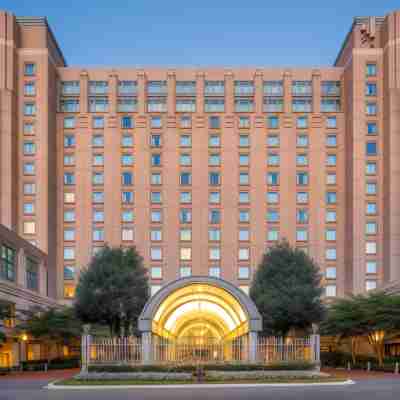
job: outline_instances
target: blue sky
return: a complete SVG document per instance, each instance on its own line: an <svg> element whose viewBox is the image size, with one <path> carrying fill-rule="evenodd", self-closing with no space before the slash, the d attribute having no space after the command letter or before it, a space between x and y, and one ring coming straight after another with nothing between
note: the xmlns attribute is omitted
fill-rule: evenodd
<svg viewBox="0 0 400 400"><path fill-rule="evenodd" d="M382 15L400 7L400 0L305 0L301 1L287 0L276 1L266 0L185 0L33 0L0 0L0 7L17 15L46 16L63 51L69 65L108 66L254 66L308 66L331 65L352 22L353 16Z"/></svg>

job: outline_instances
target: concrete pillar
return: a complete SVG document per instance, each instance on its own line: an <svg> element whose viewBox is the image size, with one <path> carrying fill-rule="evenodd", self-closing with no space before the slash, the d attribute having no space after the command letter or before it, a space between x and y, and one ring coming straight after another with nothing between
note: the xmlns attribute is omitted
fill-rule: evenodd
<svg viewBox="0 0 400 400"><path fill-rule="evenodd" d="M255 111L256 115L262 115L263 113L263 71L258 69L255 73L254 79L255 91L255 99L254 97L255 105Z"/></svg>
<svg viewBox="0 0 400 400"><path fill-rule="evenodd" d="M118 76L116 71L112 70L109 75L109 93L108 97L109 101L109 113L114 116L117 112L118 87Z"/></svg>
<svg viewBox="0 0 400 400"><path fill-rule="evenodd" d="M88 368L90 364L90 355L91 339L91 335L89 334L90 330L90 325L87 324L83 326L83 332L81 340L81 373L86 373L88 372Z"/></svg>
<svg viewBox="0 0 400 400"><path fill-rule="evenodd" d="M226 71L224 77L225 75L225 115L229 115L234 113L234 104L235 100L234 89L234 76L232 71Z"/></svg>
<svg viewBox="0 0 400 400"><path fill-rule="evenodd" d="M23 248L20 248L17 252L17 257L16 276L16 280L17 284L23 287L26 287L26 258L25 253Z"/></svg>
<svg viewBox="0 0 400 400"><path fill-rule="evenodd" d="M204 72L200 71L196 71L196 112L201 115L204 111L204 94L205 76Z"/></svg>
<svg viewBox="0 0 400 400"><path fill-rule="evenodd" d="M168 95L167 100L167 108L168 116L170 116L175 117L176 101L176 75L174 70L170 70L167 74L167 86L168 90L167 91Z"/></svg>
<svg viewBox="0 0 400 400"><path fill-rule="evenodd" d="M311 358L311 362L315 364L317 369L319 370L320 368L320 335L315 334L311 334L313 335L310 335L310 340Z"/></svg>
<svg viewBox="0 0 400 400"><path fill-rule="evenodd" d="M249 362L253 363L257 362L257 349L258 337L258 333L255 331L250 331L248 334L249 357L248 360Z"/></svg>
<svg viewBox="0 0 400 400"><path fill-rule="evenodd" d="M153 362L152 335L152 331L142 332L142 363L145 364L150 364Z"/></svg>
<svg viewBox="0 0 400 400"><path fill-rule="evenodd" d="M89 78L88 73L86 70L82 70L80 74L80 98L79 102L81 103L79 105L80 109L80 113L83 114L88 112L88 82Z"/></svg>
<svg viewBox="0 0 400 400"><path fill-rule="evenodd" d="M312 92L313 100L312 109L313 113L315 113L319 114L320 112L321 96L321 75L319 70L313 70L312 73Z"/></svg>
<svg viewBox="0 0 400 400"><path fill-rule="evenodd" d="M292 75L291 70L285 70L283 76L284 96L284 112L287 114L291 113L292 107Z"/></svg>
<svg viewBox="0 0 400 400"><path fill-rule="evenodd" d="M146 75L143 69L137 72L137 87L138 113L141 115L145 114L147 104L146 81Z"/></svg>

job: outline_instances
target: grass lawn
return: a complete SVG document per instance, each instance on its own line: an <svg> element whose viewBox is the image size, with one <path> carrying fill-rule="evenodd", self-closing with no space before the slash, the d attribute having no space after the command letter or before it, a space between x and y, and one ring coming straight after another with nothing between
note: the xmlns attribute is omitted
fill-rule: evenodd
<svg viewBox="0 0 400 400"><path fill-rule="evenodd" d="M195 380L191 381L173 380L86 380L69 379L55 382L55 385L66 386L86 386L125 385L177 385L184 384L184 385L199 384ZM281 383L343 383L348 379L333 377L299 378L278 378L274 377L270 379L260 379L256 380L252 379L235 380L231 379L223 380L212 380L208 379L200 383L203 384L231 384L268 383L272 384Z"/></svg>

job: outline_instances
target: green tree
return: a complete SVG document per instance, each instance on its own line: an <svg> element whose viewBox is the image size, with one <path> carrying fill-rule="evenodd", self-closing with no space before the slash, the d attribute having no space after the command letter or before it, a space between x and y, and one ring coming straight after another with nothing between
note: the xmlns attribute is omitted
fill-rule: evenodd
<svg viewBox="0 0 400 400"><path fill-rule="evenodd" d="M45 308L38 305L27 310L19 310L15 330L17 334L27 334L33 338L41 340L46 350L46 359L49 359L49 348L52 344L61 345L69 344L73 340L79 338L81 331L81 322L75 317L74 310L70 307Z"/></svg>
<svg viewBox="0 0 400 400"><path fill-rule="evenodd" d="M325 335L334 335L338 337L340 341L344 339L349 339L351 344L351 351L353 363L356 363L359 345L361 337L365 332L364 310L360 300L360 297L352 296L353 297L338 299L328 306L328 311L326 319L321 323L321 333Z"/></svg>
<svg viewBox="0 0 400 400"><path fill-rule="evenodd" d="M75 300L75 308L77 315L83 322L107 325L111 335L123 335L127 336L132 333L136 333L137 327L137 320L149 296L149 292L147 272L143 265L143 260L134 247L126 249L120 248L111 248L107 246L93 257L88 267L81 272L79 282L77 286Z"/></svg>
<svg viewBox="0 0 400 400"><path fill-rule="evenodd" d="M294 249L285 240L268 249L259 265L251 286L250 294L263 318L263 334L287 336L291 329L298 329L305 330L310 328L312 324L320 322L324 318L325 308L321 300L322 291L321 284L321 278L318 267L309 256L300 250Z"/></svg>

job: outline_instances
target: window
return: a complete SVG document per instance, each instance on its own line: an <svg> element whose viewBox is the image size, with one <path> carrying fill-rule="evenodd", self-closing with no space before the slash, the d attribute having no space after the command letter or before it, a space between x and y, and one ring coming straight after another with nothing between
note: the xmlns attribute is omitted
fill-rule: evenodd
<svg viewBox="0 0 400 400"><path fill-rule="evenodd" d="M64 212L64 222L74 222L75 220L75 211L73 210L67 210L65 211Z"/></svg>
<svg viewBox="0 0 400 400"><path fill-rule="evenodd" d="M239 194L239 203L243 204L248 203L250 202L249 193L249 192L240 191Z"/></svg>
<svg viewBox="0 0 400 400"><path fill-rule="evenodd" d="M275 153L269 153L267 156L267 164L270 166L279 166L280 162L280 158L279 154Z"/></svg>
<svg viewBox="0 0 400 400"><path fill-rule="evenodd" d="M212 204L216 204L220 203L220 192L210 192L209 195L209 203Z"/></svg>
<svg viewBox="0 0 400 400"><path fill-rule="evenodd" d="M267 202L267 203L272 204L277 204L279 201L279 193L277 192L267 192L266 198Z"/></svg>
<svg viewBox="0 0 400 400"><path fill-rule="evenodd" d="M253 112L254 107L254 103L253 99L235 99L235 111L238 112Z"/></svg>
<svg viewBox="0 0 400 400"><path fill-rule="evenodd" d="M161 192L151 192L150 195L150 199L152 204L158 204L162 202L162 197Z"/></svg>
<svg viewBox="0 0 400 400"><path fill-rule="evenodd" d="M60 101L60 111L63 112L68 113L79 112L79 99L64 99Z"/></svg>
<svg viewBox="0 0 400 400"><path fill-rule="evenodd" d="M126 154L122 154L121 159L121 164L124 166L132 166L134 161L133 159L133 155L128 153L124 153Z"/></svg>
<svg viewBox="0 0 400 400"><path fill-rule="evenodd" d="M366 185L366 194L369 195L375 195L377 192L377 186L376 182L367 182Z"/></svg>
<svg viewBox="0 0 400 400"><path fill-rule="evenodd" d="M160 81L148 81L147 84L147 93L151 95L166 95L167 93L167 82L164 80Z"/></svg>
<svg viewBox="0 0 400 400"><path fill-rule="evenodd" d="M204 103L204 111L207 112L224 112L225 109L224 104L224 99L205 98ZM210 128L214 128L215 129L219 128L219 123L212 127L210 122Z"/></svg>
<svg viewBox="0 0 400 400"><path fill-rule="evenodd" d="M180 248L180 260L184 261L188 261L191 260L191 250L193 250L189 247L183 247L185 248Z"/></svg>
<svg viewBox="0 0 400 400"><path fill-rule="evenodd" d="M92 195L92 202L98 204L100 204L104 203L104 192L93 192Z"/></svg>
<svg viewBox="0 0 400 400"><path fill-rule="evenodd" d="M250 96L254 94L254 85L253 81L235 81L234 84L234 93L235 95L239 95Z"/></svg>
<svg viewBox="0 0 400 400"><path fill-rule="evenodd" d="M366 214L369 215L375 215L377 212L377 204L374 202L368 202L366 205Z"/></svg>
<svg viewBox="0 0 400 400"><path fill-rule="evenodd" d="M242 166L248 166L249 164L249 155L247 154L239 154L239 165Z"/></svg>
<svg viewBox="0 0 400 400"><path fill-rule="evenodd" d="M191 218L192 214L191 213L191 209L181 209L179 213L180 224L181 223L189 223L191 222Z"/></svg>
<svg viewBox="0 0 400 400"><path fill-rule="evenodd" d="M219 147L220 145L220 136L218 135L210 135L209 138L209 147Z"/></svg>
<svg viewBox="0 0 400 400"><path fill-rule="evenodd" d="M366 165L366 174L369 175L375 175L377 171L377 166L376 162L367 162Z"/></svg>
<svg viewBox="0 0 400 400"><path fill-rule="evenodd" d="M23 125L23 131L24 135L30 135L34 134L34 124L31 122L25 122ZM64 127L65 129L65 124Z"/></svg>
<svg viewBox="0 0 400 400"><path fill-rule="evenodd" d="M192 239L192 234L191 229L185 228L184 229L180 229L180 240L183 241L191 241Z"/></svg>
<svg viewBox="0 0 400 400"><path fill-rule="evenodd" d="M162 279L162 268L159 266L152 266L151 269L151 279Z"/></svg>
<svg viewBox="0 0 400 400"><path fill-rule="evenodd" d="M307 166L308 164L308 159L307 154L297 154L296 158L296 162L297 166Z"/></svg>
<svg viewBox="0 0 400 400"><path fill-rule="evenodd" d="M299 241L307 241L308 239L308 231L305 229L297 229L296 232L296 240Z"/></svg>
<svg viewBox="0 0 400 400"><path fill-rule="evenodd" d="M377 223L373 221L367 221L365 231L366 235L376 235L377 233Z"/></svg>
<svg viewBox="0 0 400 400"><path fill-rule="evenodd" d="M312 95L312 81L293 81L292 84L292 95L295 96L308 96Z"/></svg>
<svg viewBox="0 0 400 400"><path fill-rule="evenodd" d="M180 165L183 166L190 166L192 162L191 158L191 154L190 154L185 153L180 155Z"/></svg>
<svg viewBox="0 0 400 400"><path fill-rule="evenodd" d="M325 232L325 239L328 241L336 241L336 229L327 229Z"/></svg>
<svg viewBox="0 0 400 400"><path fill-rule="evenodd" d="M279 222L279 211L276 209L268 209L267 211L266 218L267 222L273 223L275 222Z"/></svg>
<svg viewBox="0 0 400 400"><path fill-rule="evenodd" d="M161 166L161 154L157 153L153 153L151 156L151 165L154 166Z"/></svg>
<svg viewBox="0 0 400 400"><path fill-rule="evenodd" d="M377 252L377 246L376 242L366 242L366 254L369 255L375 255Z"/></svg>
<svg viewBox="0 0 400 400"><path fill-rule="evenodd" d="M180 276L181 278L190 277L192 274L191 267L186 265L182 265L181 267L180 265Z"/></svg>
<svg viewBox="0 0 400 400"><path fill-rule="evenodd" d="M35 183L24 183L24 194L27 195L32 195L36 193L36 187Z"/></svg>
<svg viewBox="0 0 400 400"><path fill-rule="evenodd" d="M0 269L0 278L11 281L14 281L16 276L15 271L16 273L16 251L12 248L5 245L1 245L1 251L0 258L1 256Z"/></svg>
<svg viewBox="0 0 400 400"><path fill-rule="evenodd" d="M136 112L137 110L137 99L133 97L126 97L122 98L118 98L117 103L117 111L126 113L129 112Z"/></svg>
<svg viewBox="0 0 400 400"><path fill-rule="evenodd" d="M340 112L341 108L341 104L340 99L324 98L322 99L321 100L321 112L326 112L331 113L336 112Z"/></svg>
<svg viewBox="0 0 400 400"><path fill-rule="evenodd" d="M36 113L36 107L35 103L31 103L25 103L24 106L24 115L27 116L34 116Z"/></svg>
<svg viewBox="0 0 400 400"><path fill-rule="evenodd" d="M195 95L196 93L196 81L176 81L176 94L179 95Z"/></svg>
<svg viewBox="0 0 400 400"><path fill-rule="evenodd" d="M161 185L162 183L162 177L161 173L152 173L151 176L151 184L154 185Z"/></svg>
<svg viewBox="0 0 400 400"><path fill-rule="evenodd" d="M133 138L132 136L128 134L124 134L121 139L121 143L122 147L129 147L133 146Z"/></svg>
<svg viewBox="0 0 400 400"><path fill-rule="evenodd" d="M209 268L209 276L212 277L216 278L220 278L221 272L221 270L219 266L212 266L210 267Z"/></svg>
<svg viewBox="0 0 400 400"><path fill-rule="evenodd" d="M325 219L327 223L334 222L336 222L337 218L336 211L332 210L327 210L326 213L326 217Z"/></svg>
<svg viewBox="0 0 400 400"><path fill-rule="evenodd" d="M282 79L278 81L264 81L263 84L263 91L264 95L271 96L283 96L284 90L283 83Z"/></svg>
<svg viewBox="0 0 400 400"><path fill-rule="evenodd" d="M162 249L158 247L151 247L150 250L150 254L151 260L157 260L155 261L162 260Z"/></svg>
<svg viewBox="0 0 400 400"><path fill-rule="evenodd" d="M162 233L161 229L151 229L150 234L150 240L153 241L161 241L162 239Z"/></svg>
<svg viewBox="0 0 400 400"><path fill-rule="evenodd" d="M25 82L24 87L24 95L27 96L34 96L36 93L35 86L35 82Z"/></svg>
<svg viewBox="0 0 400 400"><path fill-rule="evenodd" d="M108 107L109 103L107 98L105 97L90 97L89 100L89 112L100 112L98 113L104 112L108 112Z"/></svg>
<svg viewBox="0 0 400 400"><path fill-rule="evenodd" d="M250 239L250 233L249 229L244 228L240 228L239 231L239 241L249 241Z"/></svg>
<svg viewBox="0 0 400 400"><path fill-rule="evenodd" d="M326 126L328 129L332 129L337 128L337 120L336 116L328 116L326 119Z"/></svg>
<svg viewBox="0 0 400 400"><path fill-rule="evenodd" d="M35 210L34 203L28 202L30 203L25 202L24 205L24 214L26 215L30 215L34 214Z"/></svg>
<svg viewBox="0 0 400 400"><path fill-rule="evenodd" d="M36 228L35 222L31 221L24 221L23 226L23 233L26 234L35 234L36 231L35 226Z"/></svg>
<svg viewBox="0 0 400 400"><path fill-rule="evenodd" d="M337 200L337 196L336 192L327 192L326 195L326 200L327 204L336 204Z"/></svg>
<svg viewBox="0 0 400 400"><path fill-rule="evenodd" d="M94 135L92 139L92 143L93 147L103 147L104 145L104 139L103 135Z"/></svg>
<svg viewBox="0 0 400 400"><path fill-rule="evenodd" d="M161 135L157 134L152 134L150 137L150 145L153 147L161 147L162 143L162 139Z"/></svg>
<svg viewBox="0 0 400 400"><path fill-rule="evenodd" d="M238 279L250 279L250 267L248 266L239 266L238 271Z"/></svg>
<svg viewBox="0 0 400 400"><path fill-rule="evenodd" d="M72 247L64 247L64 253L63 251L64 256L64 260L74 260L75 258L75 249Z"/></svg>
<svg viewBox="0 0 400 400"><path fill-rule="evenodd" d="M367 142L366 145L366 155L369 156L373 156L377 155L377 143L375 142Z"/></svg>
<svg viewBox="0 0 400 400"><path fill-rule="evenodd" d="M219 166L220 164L220 157L219 153L209 154L209 165L212 166Z"/></svg>
<svg viewBox="0 0 400 400"><path fill-rule="evenodd" d="M240 135L239 138L239 147L248 147L250 145L249 136L247 135Z"/></svg>
<svg viewBox="0 0 400 400"><path fill-rule="evenodd" d="M67 148L75 146L76 142L75 141L75 136L73 135L64 135L64 147Z"/></svg>
<svg viewBox="0 0 400 400"><path fill-rule="evenodd" d="M93 213L93 221L96 222L104 222L104 211L102 210L94 210Z"/></svg>
<svg viewBox="0 0 400 400"><path fill-rule="evenodd" d="M36 291L38 290L39 280L39 267L38 263L34 260L28 257L26 259L26 283L27 289L34 290L32 291Z"/></svg>
<svg viewBox="0 0 400 400"><path fill-rule="evenodd" d="M367 63L366 66L366 76L369 77L375 77L377 74L377 68L376 64L372 63Z"/></svg>
<svg viewBox="0 0 400 400"><path fill-rule="evenodd" d="M329 185L335 185L336 183L336 173L328 173L326 176L326 184Z"/></svg>
<svg viewBox="0 0 400 400"><path fill-rule="evenodd" d="M94 228L92 232L92 240L95 241L103 241L104 239L104 229L102 228Z"/></svg>
<svg viewBox="0 0 400 400"><path fill-rule="evenodd" d="M217 209L213 209L209 210L209 223L214 224L219 224L221 221L221 211Z"/></svg>
<svg viewBox="0 0 400 400"><path fill-rule="evenodd" d="M187 113L196 111L196 100L194 99L177 99L176 102L176 112L185 112Z"/></svg>
<svg viewBox="0 0 400 400"><path fill-rule="evenodd" d="M296 175L296 177L297 185L304 186L304 185L308 185L308 173L306 172L298 172Z"/></svg>
<svg viewBox="0 0 400 400"><path fill-rule="evenodd" d="M134 218L134 214L132 210L123 210L122 213L122 218L121 218L123 222L133 222Z"/></svg>
<svg viewBox="0 0 400 400"><path fill-rule="evenodd" d="M94 129L100 129L104 128L104 117L96 116L92 118L92 125Z"/></svg>
<svg viewBox="0 0 400 400"><path fill-rule="evenodd" d="M220 248L218 247L211 247L213 248L209 248L209 259L212 260L220 260Z"/></svg>
<svg viewBox="0 0 400 400"><path fill-rule="evenodd" d="M191 116L181 116L180 119L180 127L183 128L191 128L192 124L192 121Z"/></svg>
<svg viewBox="0 0 400 400"><path fill-rule="evenodd" d="M297 137L297 141L296 143L297 147L308 147L308 136L306 135L298 135Z"/></svg>
<svg viewBox="0 0 400 400"><path fill-rule="evenodd" d="M103 166L104 164L104 158L103 154L94 154L93 157L93 165L96 166Z"/></svg>
<svg viewBox="0 0 400 400"><path fill-rule="evenodd" d="M25 162L23 166L23 170L25 175L34 175L35 173L35 166L34 162Z"/></svg>
<svg viewBox="0 0 400 400"><path fill-rule="evenodd" d="M95 172L94 174L93 172L92 181L93 185L100 185L104 184L104 173L102 172Z"/></svg>
<svg viewBox="0 0 400 400"><path fill-rule="evenodd" d="M248 185L249 183L249 174L244 172L241 172L239 175L239 184L242 185Z"/></svg>
<svg viewBox="0 0 400 400"><path fill-rule="evenodd" d="M244 223L245 223L249 222L250 218L250 212L247 210L239 210L239 222Z"/></svg>
<svg viewBox="0 0 400 400"><path fill-rule="evenodd" d="M239 118L239 128L250 128L250 119L249 117L241 116Z"/></svg>
<svg viewBox="0 0 400 400"><path fill-rule="evenodd" d="M308 193L306 192L297 192L296 197L296 202L299 204L304 204L308 203Z"/></svg>
<svg viewBox="0 0 400 400"><path fill-rule="evenodd" d="M309 98L300 99L302 98L296 98L292 100L292 112L312 112L312 100L311 98L307 99ZM299 125L298 128L300 128Z"/></svg>
<svg viewBox="0 0 400 400"><path fill-rule="evenodd" d="M74 173L67 172L69 173L64 173L64 184L67 185L74 185L75 183L75 177Z"/></svg>
<svg viewBox="0 0 400 400"><path fill-rule="evenodd" d="M366 264L366 272L369 274L376 274L377 272L377 262L375 261L367 261Z"/></svg>
<svg viewBox="0 0 400 400"><path fill-rule="evenodd" d="M337 145L337 139L336 135L331 134L326 136L326 146L329 147L336 147Z"/></svg>
<svg viewBox="0 0 400 400"><path fill-rule="evenodd" d="M221 184L221 180L220 173L218 172L210 172L209 175L209 185L216 186Z"/></svg>
<svg viewBox="0 0 400 400"><path fill-rule="evenodd" d="M268 116L267 119L267 127L271 129L275 129L279 128L279 117L277 116Z"/></svg>
<svg viewBox="0 0 400 400"><path fill-rule="evenodd" d="M25 155L34 155L36 152L36 146L34 142L24 142L23 148L24 154Z"/></svg>
<svg viewBox="0 0 400 400"><path fill-rule="evenodd" d="M336 267L327 267L325 273L326 278L329 279L336 279Z"/></svg>
<svg viewBox="0 0 400 400"><path fill-rule="evenodd" d="M205 81L204 86L204 91L205 95L224 95L224 81Z"/></svg>
<svg viewBox="0 0 400 400"><path fill-rule="evenodd" d="M75 278L75 267L70 265L65 265L64 268L64 280L74 280Z"/></svg>
<svg viewBox="0 0 400 400"><path fill-rule="evenodd" d="M263 102L263 111L265 112L272 113L276 113L283 112L284 108L284 104L283 99L282 97L264 97Z"/></svg>
<svg viewBox="0 0 400 400"><path fill-rule="evenodd" d="M189 135L181 135L180 138L180 146L183 147L191 147L191 136Z"/></svg>
<svg viewBox="0 0 400 400"><path fill-rule="evenodd" d="M153 128L162 128L162 118L159 116L151 116L150 121L150 127Z"/></svg>
<svg viewBox="0 0 400 400"><path fill-rule="evenodd" d="M365 87L365 95L368 96L376 96L377 94L377 85L376 83L366 82Z"/></svg>
<svg viewBox="0 0 400 400"><path fill-rule="evenodd" d="M219 129L221 124L220 123L220 117L218 116L210 116L209 119L209 128L214 129Z"/></svg>
<svg viewBox="0 0 400 400"><path fill-rule="evenodd" d="M191 192L180 192L180 203L183 204L187 204L191 203L192 200L192 196Z"/></svg>
<svg viewBox="0 0 400 400"><path fill-rule="evenodd" d="M64 241L74 241L75 239L75 229L71 228L66 228L68 229L64 229Z"/></svg>
<svg viewBox="0 0 400 400"><path fill-rule="evenodd" d="M308 127L308 120L306 116L298 116L296 120L296 127L299 129L304 129Z"/></svg>
<svg viewBox="0 0 400 400"><path fill-rule="evenodd" d="M160 210L152 210L150 216L151 222L158 223L160 223L162 220L162 211Z"/></svg>
<svg viewBox="0 0 400 400"><path fill-rule="evenodd" d="M108 82L106 81L89 81L89 94L94 95L103 95L108 94Z"/></svg>
<svg viewBox="0 0 400 400"><path fill-rule="evenodd" d="M277 241L279 238L279 231L275 228L269 228L267 231L267 241Z"/></svg>
<svg viewBox="0 0 400 400"><path fill-rule="evenodd" d="M330 284L325 286L325 295L328 297L336 297L336 285Z"/></svg>
<svg viewBox="0 0 400 400"><path fill-rule="evenodd" d="M216 228L210 228L208 231L208 240L211 241L220 241L221 237L221 233L220 229Z"/></svg>
<svg viewBox="0 0 400 400"><path fill-rule="evenodd" d="M297 222L300 223L307 223L308 221L308 210L306 209L298 209L297 212Z"/></svg>
<svg viewBox="0 0 400 400"><path fill-rule="evenodd" d="M367 134L370 135L376 135L377 133L377 123L375 122L367 122Z"/></svg>
<svg viewBox="0 0 400 400"><path fill-rule="evenodd" d="M24 66L24 75L27 76L34 76L36 73L36 65L33 63L25 63Z"/></svg>
<svg viewBox="0 0 400 400"><path fill-rule="evenodd" d="M366 105L366 114L369 115L376 115L377 113L377 104L373 102L367 102Z"/></svg>
<svg viewBox="0 0 400 400"><path fill-rule="evenodd" d="M130 129L134 128L134 121L132 117L128 116L124 116L122 117L121 118L121 128L124 129Z"/></svg>
<svg viewBox="0 0 400 400"><path fill-rule="evenodd" d="M367 280L366 283L366 289L367 291L376 289L377 287L377 282L373 280Z"/></svg>
<svg viewBox="0 0 400 400"><path fill-rule="evenodd" d="M239 248L238 253L238 258L240 261L244 261L249 260L250 256L250 252L249 248Z"/></svg>
<svg viewBox="0 0 400 400"><path fill-rule="evenodd" d="M327 248L325 252L325 256L326 260L336 260L337 255L336 252L336 248Z"/></svg>
<svg viewBox="0 0 400 400"><path fill-rule="evenodd" d="M279 173L277 172L268 172L267 175L267 184L273 186L279 185Z"/></svg>

